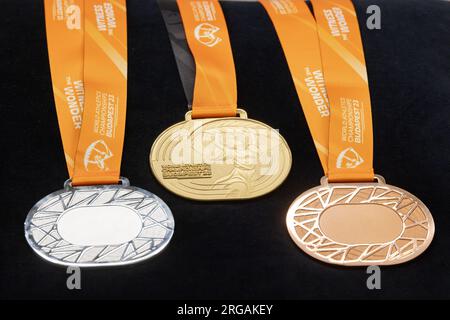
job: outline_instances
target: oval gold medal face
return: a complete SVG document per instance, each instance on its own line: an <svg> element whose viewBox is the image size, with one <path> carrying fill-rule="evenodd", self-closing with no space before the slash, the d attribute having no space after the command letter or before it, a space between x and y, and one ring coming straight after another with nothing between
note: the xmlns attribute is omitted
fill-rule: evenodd
<svg viewBox="0 0 450 320"><path fill-rule="evenodd" d="M230 200L254 198L270 192L280 185L286 179L291 167L291 152L284 138L274 129L258 121L247 119L244 111L240 110L241 117L196 119L190 119L188 112L186 120L167 129L155 140L150 153L150 165L154 174L161 184L174 193L186 198L198 200Z"/></svg>
<svg viewBox="0 0 450 320"><path fill-rule="evenodd" d="M433 237L435 228L433 219L427 207L415 196L399 188L379 182L377 183L349 183L323 184L304 193L296 199L290 207L287 216L287 225L290 235L296 244L305 252L315 258L328 263L348 266L387 265L399 264L413 259L425 251L431 242Z"/></svg>

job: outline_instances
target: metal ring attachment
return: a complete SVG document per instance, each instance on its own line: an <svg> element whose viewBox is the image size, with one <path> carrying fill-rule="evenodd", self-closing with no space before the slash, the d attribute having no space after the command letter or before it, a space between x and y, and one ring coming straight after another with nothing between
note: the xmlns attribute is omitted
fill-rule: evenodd
<svg viewBox="0 0 450 320"><path fill-rule="evenodd" d="M385 178L380 175L375 175L374 177L374 181L372 182L368 182L366 183L371 183L386 184ZM324 186L328 185L329 183L328 178L327 176L323 176L320 180L320 184ZM336 182L334 183L332 182L331 184L335 184L340 182ZM363 183L365 182L360 182Z"/></svg>
<svg viewBox="0 0 450 320"><path fill-rule="evenodd" d="M236 110L236 116L243 119L247 119L248 118L247 113L244 109L237 108L239 109ZM192 120L192 112L190 109L185 115L185 120L188 121Z"/></svg>
<svg viewBox="0 0 450 320"><path fill-rule="evenodd" d="M122 186L126 187L130 186L130 182L128 178L120 176L119 179L118 185L122 185ZM70 178L64 182L64 189L66 190L70 190L74 188L77 188L72 185L72 179Z"/></svg>

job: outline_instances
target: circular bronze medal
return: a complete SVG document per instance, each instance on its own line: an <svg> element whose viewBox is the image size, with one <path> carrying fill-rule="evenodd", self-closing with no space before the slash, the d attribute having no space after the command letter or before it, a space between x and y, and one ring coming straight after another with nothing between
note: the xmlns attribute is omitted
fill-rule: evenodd
<svg viewBox="0 0 450 320"><path fill-rule="evenodd" d="M245 111L238 109L238 117L191 119L190 111L186 115L186 120L176 124L166 130L155 140L150 153L150 165L154 174L161 184L174 193L183 197L196 200L230 200L254 198L270 192L280 185L286 179L291 167L291 152L284 138L274 129L259 121L248 119Z"/></svg>
<svg viewBox="0 0 450 320"><path fill-rule="evenodd" d="M403 263L413 259L425 251L432 241L435 228L433 219L427 207L415 196L399 188L385 184L382 177L378 176L378 183L328 183L323 178L321 186L308 190L297 198L289 208L286 220L290 236L301 249L313 257L328 263L349 266L382 265L390 265Z"/></svg>

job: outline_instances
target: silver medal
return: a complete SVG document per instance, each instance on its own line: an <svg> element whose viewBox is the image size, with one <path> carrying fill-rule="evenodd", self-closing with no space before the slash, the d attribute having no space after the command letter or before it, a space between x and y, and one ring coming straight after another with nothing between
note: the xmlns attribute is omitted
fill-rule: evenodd
<svg viewBox="0 0 450 320"><path fill-rule="evenodd" d="M64 189L53 193L40 200L30 211L25 222L25 235L29 244L36 253L44 259L56 264L69 266L90 267L113 266L132 264L149 258L157 254L167 246L174 232L174 221L172 213L168 207L160 198L145 190L130 186L127 179L123 178L121 185L109 185L74 187L66 183Z"/></svg>

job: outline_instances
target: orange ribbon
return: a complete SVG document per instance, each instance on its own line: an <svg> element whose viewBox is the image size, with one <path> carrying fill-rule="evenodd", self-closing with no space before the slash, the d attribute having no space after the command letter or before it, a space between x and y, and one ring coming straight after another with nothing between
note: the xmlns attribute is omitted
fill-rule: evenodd
<svg viewBox="0 0 450 320"><path fill-rule="evenodd" d="M271 18L283 48L314 142L325 173L330 182L374 181L373 160L373 137L370 94L363 48L356 13L351 0L312 0L315 16L314 18L304 0L260 0Z"/></svg>
<svg viewBox="0 0 450 320"><path fill-rule="evenodd" d="M188 44L195 61L196 69L192 110L192 118L199 118L236 116L237 106L237 90L235 70L233 57L226 22L219 1L215 0L204 1L196 0L177 0L177 2L184 27Z"/></svg>
<svg viewBox="0 0 450 320"><path fill-rule="evenodd" d="M48 49L55 102L68 171L74 185L115 184L119 182L125 128L127 88L127 48L126 5L125 0L106 1L94 0L68 0L64 1L44 0Z"/></svg>

